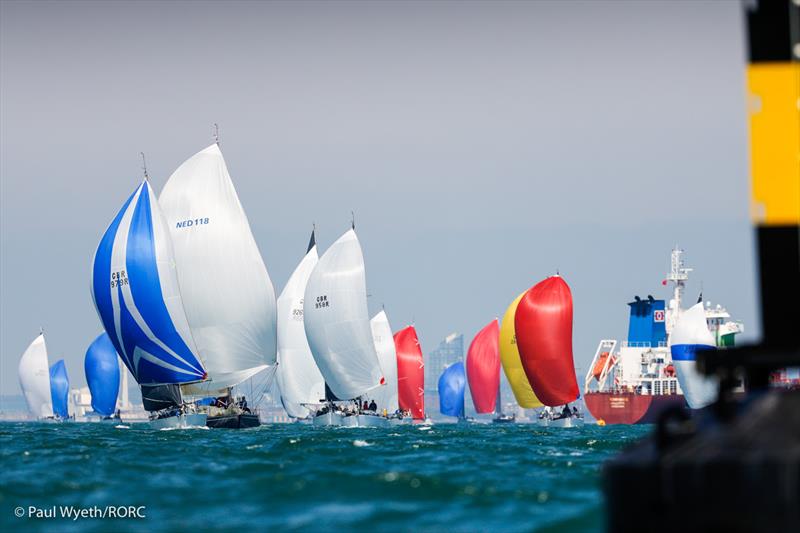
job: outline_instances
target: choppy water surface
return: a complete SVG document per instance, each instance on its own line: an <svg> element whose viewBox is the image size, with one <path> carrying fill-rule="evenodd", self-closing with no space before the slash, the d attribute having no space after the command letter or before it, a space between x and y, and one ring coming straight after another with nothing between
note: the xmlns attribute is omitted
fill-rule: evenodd
<svg viewBox="0 0 800 533"><path fill-rule="evenodd" d="M649 431L647 427L621 426L547 429L529 425L464 425L404 426L389 428L319 428L303 425L270 425L251 430L189 430L155 431L144 425L68 424L0 423L0 530L67 531L136 531L243 530L378 531L602 531L603 521L599 476L602 461ZM146 518L113 520L15 517L16 507L53 508L59 516L63 506L101 509L108 506L144 506Z"/></svg>

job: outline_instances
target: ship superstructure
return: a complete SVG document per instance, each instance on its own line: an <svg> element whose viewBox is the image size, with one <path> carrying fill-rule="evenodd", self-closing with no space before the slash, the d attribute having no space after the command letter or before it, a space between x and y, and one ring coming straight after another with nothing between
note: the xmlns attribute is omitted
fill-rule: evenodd
<svg viewBox="0 0 800 533"><path fill-rule="evenodd" d="M662 284L672 283L672 297L666 306L664 300L648 295L645 299L637 296L629 304L630 316L627 340L620 342L614 339L601 339L584 381L584 399L587 407L594 417L609 424L652 423L665 407L684 404L683 392L678 381L670 352L669 339L672 329L683 310L682 304L687 280L692 269L685 267L682 250L676 247L672 252L670 272ZM724 307L706 302L704 306L708 326L719 347L733 346L735 335L743 331L741 322L733 321Z"/></svg>

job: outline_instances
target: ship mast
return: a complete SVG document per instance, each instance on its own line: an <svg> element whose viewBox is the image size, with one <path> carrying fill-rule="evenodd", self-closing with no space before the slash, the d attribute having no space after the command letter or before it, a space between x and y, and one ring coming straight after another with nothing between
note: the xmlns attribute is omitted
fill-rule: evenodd
<svg viewBox="0 0 800 533"><path fill-rule="evenodd" d="M693 270L684 266L684 262L682 256L684 251L676 246L672 251L671 256L671 269L666 279L674 284L673 293L673 297L669 304L669 314L666 325L666 330L669 335L681 311L682 298L689 272Z"/></svg>

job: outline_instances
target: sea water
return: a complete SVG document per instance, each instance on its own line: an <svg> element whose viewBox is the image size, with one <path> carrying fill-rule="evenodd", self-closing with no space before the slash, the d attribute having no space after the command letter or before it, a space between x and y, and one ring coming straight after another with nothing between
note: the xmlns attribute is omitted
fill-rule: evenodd
<svg viewBox="0 0 800 533"><path fill-rule="evenodd" d="M190 531L199 529L216 531L281 530L316 531L560 531L603 531L604 511L599 479L603 461L651 430L645 426L594 426L572 429L551 429L519 424L449 424L396 426L388 428L324 428L298 424L276 424L248 430L183 429L168 431L150 430L146 424L38 423L0 423L0 531Z"/></svg>

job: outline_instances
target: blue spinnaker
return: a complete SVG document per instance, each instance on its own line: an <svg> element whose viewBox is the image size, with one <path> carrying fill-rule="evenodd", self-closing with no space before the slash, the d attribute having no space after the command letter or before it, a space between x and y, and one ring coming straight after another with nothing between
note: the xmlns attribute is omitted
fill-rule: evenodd
<svg viewBox="0 0 800 533"><path fill-rule="evenodd" d="M50 378L51 396L54 416L65 419L69 417L68 408L69 382L64 360L59 360L50 367Z"/></svg>
<svg viewBox="0 0 800 533"><path fill-rule="evenodd" d="M124 205L103 236L94 257L92 276L92 293L99 317L117 352L140 385L157 385L201 382L207 377L191 335L180 295L169 233L149 183L145 180Z"/></svg>
<svg viewBox="0 0 800 533"><path fill-rule="evenodd" d="M91 395L91 406L94 411L103 416L111 416L115 411L120 382L120 371L117 352L108 335L104 332L94 340L87 350L84 365L86 378Z"/></svg>
<svg viewBox="0 0 800 533"><path fill-rule="evenodd" d="M438 382L438 386L440 409L441 414L460 418L464 416L464 399L466 383L466 376L463 362L458 362L448 367L447 367L440 377Z"/></svg>

